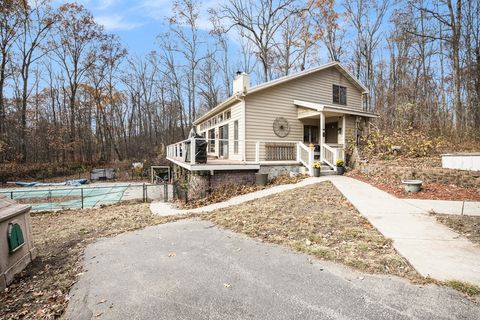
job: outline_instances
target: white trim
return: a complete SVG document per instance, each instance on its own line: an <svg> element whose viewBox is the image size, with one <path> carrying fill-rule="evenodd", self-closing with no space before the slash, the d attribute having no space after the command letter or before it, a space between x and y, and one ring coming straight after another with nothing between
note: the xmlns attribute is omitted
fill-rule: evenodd
<svg viewBox="0 0 480 320"><path fill-rule="evenodd" d="M246 133L246 104L244 99L242 102L242 110L243 114L242 119L243 123L242 124L243 130L242 157L242 161L245 161L246 159L246 138L247 140Z"/></svg>
<svg viewBox="0 0 480 320"><path fill-rule="evenodd" d="M294 105L307 108L314 110L318 112L334 112L343 114L347 114L361 116L374 118L378 117L378 115L373 113L355 110L334 106L304 101L299 100L295 100L293 101Z"/></svg>

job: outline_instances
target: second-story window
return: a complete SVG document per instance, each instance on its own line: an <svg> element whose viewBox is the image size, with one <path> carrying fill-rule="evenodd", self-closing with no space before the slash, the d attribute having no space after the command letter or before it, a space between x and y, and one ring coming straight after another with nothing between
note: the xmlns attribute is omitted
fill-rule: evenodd
<svg viewBox="0 0 480 320"><path fill-rule="evenodd" d="M347 103L347 88L342 86L334 85L333 86L333 103L337 104L346 105Z"/></svg>

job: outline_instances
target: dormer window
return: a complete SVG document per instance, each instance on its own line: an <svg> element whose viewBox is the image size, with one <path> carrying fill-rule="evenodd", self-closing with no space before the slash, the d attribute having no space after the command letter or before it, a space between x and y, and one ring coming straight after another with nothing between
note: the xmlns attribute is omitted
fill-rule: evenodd
<svg viewBox="0 0 480 320"><path fill-rule="evenodd" d="M334 85L333 86L333 103L335 104L346 105L347 103L347 88L342 86Z"/></svg>

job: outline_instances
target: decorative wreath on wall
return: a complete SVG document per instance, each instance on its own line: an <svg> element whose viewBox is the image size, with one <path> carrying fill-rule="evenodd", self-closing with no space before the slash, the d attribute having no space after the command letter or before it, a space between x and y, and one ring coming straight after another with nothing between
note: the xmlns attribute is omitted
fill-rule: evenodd
<svg viewBox="0 0 480 320"><path fill-rule="evenodd" d="M274 120L273 125L273 130L275 134L279 137L283 138L287 136L288 136L290 129L288 121L283 117L278 117Z"/></svg>

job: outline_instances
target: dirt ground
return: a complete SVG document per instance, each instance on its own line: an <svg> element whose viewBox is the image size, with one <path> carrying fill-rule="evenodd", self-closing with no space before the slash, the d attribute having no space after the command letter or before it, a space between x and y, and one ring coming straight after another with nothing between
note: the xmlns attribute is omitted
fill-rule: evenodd
<svg viewBox="0 0 480 320"><path fill-rule="evenodd" d="M403 184L397 182L393 183L390 181L385 181L380 178L366 176L356 171L350 171L347 175L358 180L368 183L399 198L423 199L434 200L470 201L480 201L480 189L476 188L466 188L458 186L438 183L423 183L421 192L411 193L405 192Z"/></svg>
<svg viewBox="0 0 480 320"><path fill-rule="evenodd" d="M480 245L480 216L451 215L435 214L435 218L442 223L464 236L471 241L475 243Z"/></svg>
<svg viewBox="0 0 480 320"><path fill-rule="evenodd" d="M38 256L4 292L0 292L0 319L54 319L62 314L68 302L67 297L68 291L82 272L81 258L86 246L101 237L106 237L133 230L141 229L147 226L173 221L180 218L153 216L150 212L148 204L128 203L123 203L99 209L92 209L37 213L32 214L33 236L38 252Z"/></svg>

